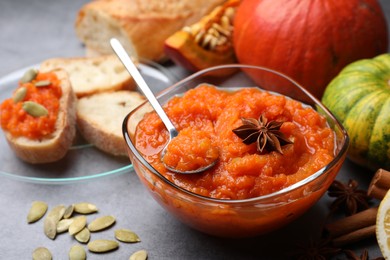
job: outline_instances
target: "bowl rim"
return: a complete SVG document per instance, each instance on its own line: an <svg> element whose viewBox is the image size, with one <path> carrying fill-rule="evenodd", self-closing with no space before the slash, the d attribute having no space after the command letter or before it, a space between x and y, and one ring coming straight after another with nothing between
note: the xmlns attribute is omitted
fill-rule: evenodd
<svg viewBox="0 0 390 260"><path fill-rule="evenodd" d="M311 99L315 102L315 105L319 107L334 123L335 127L339 128L340 132L344 138L344 142L338 154L328 164L309 176L285 188L268 194L256 197L244 199L221 199L209 197L192 192L181 187L170 181L163 175L156 170L152 165L147 162L141 154L140 154L131 140L127 127L128 125L128 121L132 114L136 113L138 109L148 103L148 99L127 114L123 121L122 130L124 138L128 147L136 158L152 173L169 186L176 190L184 193L189 196L195 197L210 203L235 204L251 203L266 200L285 195L292 191L304 186L313 181L327 172L334 168L343 157L346 157L347 150L349 145L349 137L347 131L334 115L315 97L297 82L288 76L282 73L266 67L242 64L226 64L207 68L194 73L186 77L169 87L160 92L156 97L157 99L178 86L199 76L208 72L221 69L232 69L237 68L258 69L272 73L282 77L294 84L298 88Z"/></svg>

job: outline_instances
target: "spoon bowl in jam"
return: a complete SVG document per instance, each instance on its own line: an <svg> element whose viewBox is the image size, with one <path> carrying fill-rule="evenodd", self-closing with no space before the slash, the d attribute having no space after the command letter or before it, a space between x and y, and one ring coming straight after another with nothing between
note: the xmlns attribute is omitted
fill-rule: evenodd
<svg viewBox="0 0 390 260"><path fill-rule="evenodd" d="M203 172L213 167L218 159L218 149L212 146L204 147L204 142L195 139L194 146L199 146L200 149L206 150L206 157L203 159L197 160L198 163L189 165L192 160L186 162L180 159L184 157L182 155L179 159L179 163L177 160L170 160L176 164L169 164L165 158L169 151L170 145L174 138L178 136L179 132L176 129L147 84L140 73L130 57L125 50L122 45L117 39L113 38L110 43L114 51L125 67L133 78L136 83L161 119L167 129L169 134L169 138L168 142L163 149L160 155L162 161L167 169L173 172L183 174L194 174Z"/></svg>

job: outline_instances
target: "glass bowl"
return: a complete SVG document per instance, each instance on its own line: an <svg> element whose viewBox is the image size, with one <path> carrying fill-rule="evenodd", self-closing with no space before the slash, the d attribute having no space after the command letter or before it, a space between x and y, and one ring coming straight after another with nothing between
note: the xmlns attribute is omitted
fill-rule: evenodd
<svg viewBox="0 0 390 260"><path fill-rule="evenodd" d="M157 98L162 105L168 101L174 96L180 95L202 83L208 83L219 87L236 89L238 87L259 87L264 90L278 93L299 101L311 107L326 118L328 125L335 131L335 140L334 159L324 167L306 178L286 188L270 194L254 198L239 200L216 199L199 195L186 190L169 181L145 160L135 145L135 133L137 125L145 113L153 110L147 101L131 112L125 119L123 125L123 134L128 146L128 153L136 173L143 184L159 204L179 220L197 230L213 235L223 237L247 237L263 234L277 229L289 223L301 215L317 202L326 191L336 176L345 158L349 140L346 131L330 112L315 98L302 87L289 78L275 71L265 68L246 65L225 65L207 69L194 74L161 92Z"/></svg>

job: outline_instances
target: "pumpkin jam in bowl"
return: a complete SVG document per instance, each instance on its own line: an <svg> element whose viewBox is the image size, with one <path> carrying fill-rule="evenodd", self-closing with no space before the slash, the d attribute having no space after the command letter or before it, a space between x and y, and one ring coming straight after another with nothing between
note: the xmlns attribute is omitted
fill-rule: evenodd
<svg viewBox="0 0 390 260"><path fill-rule="evenodd" d="M283 226L295 219L316 203L329 187L337 174L345 158L349 140L345 130L329 111L309 93L286 76L265 68L241 65L225 65L204 70L189 77L162 92L157 98L179 133L176 143L169 146L166 156L180 158L173 164L195 165L207 155L207 151L218 151L218 160L212 168L201 173L185 175L168 171L160 158L161 151L169 140L169 134L160 119L147 102L132 111L124 120L123 131L128 147L129 155L138 176L157 202L169 212L183 222L196 229L209 234L225 237L246 237L267 233Z"/></svg>

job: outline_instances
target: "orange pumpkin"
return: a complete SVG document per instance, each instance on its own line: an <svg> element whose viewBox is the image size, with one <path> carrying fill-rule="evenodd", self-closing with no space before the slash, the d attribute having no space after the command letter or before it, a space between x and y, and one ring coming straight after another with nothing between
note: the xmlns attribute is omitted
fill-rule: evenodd
<svg viewBox="0 0 390 260"><path fill-rule="evenodd" d="M212 12L205 16L198 22L177 32L168 38L164 44L164 50L167 56L177 64L191 71L197 71L214 66L236 62L234 51L232 44L232 33L233 27L232 25L236 9L241 0L228 0L223 4L215 8Z"/></svg>
<svg viewBox="0 0 390 260"><path fill-rule="evenodd" d="M237 10L234 22L234 48L239 63L262 66L279 71L293 78L318 98L321 97L326 86L347 64L359 59L370 58L387 51L388 43L388 34L386 21L381 7L376 0L248 0L244 0Z"/></svg>

